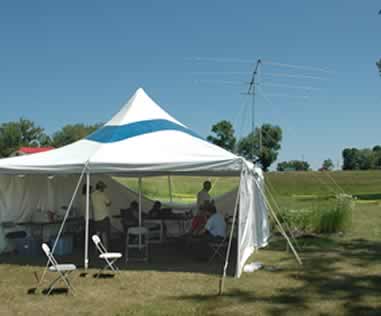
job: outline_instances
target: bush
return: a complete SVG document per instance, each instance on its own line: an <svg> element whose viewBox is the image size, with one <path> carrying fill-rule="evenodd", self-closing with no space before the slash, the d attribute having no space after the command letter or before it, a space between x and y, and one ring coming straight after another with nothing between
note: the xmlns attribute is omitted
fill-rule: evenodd
<svg viewBox="0 0 381 316"><path fill-rule="evenodd" d="M282 212L283 221L287 223L289 227L293 230L312 233L332 233L346 231L351 227L352 221L352 214L354 207L354 203L352 197L348 195L341 194L336 197L332 205L321 207L321 206L314 209L300 209L296 210L292 209Z"/></svg>

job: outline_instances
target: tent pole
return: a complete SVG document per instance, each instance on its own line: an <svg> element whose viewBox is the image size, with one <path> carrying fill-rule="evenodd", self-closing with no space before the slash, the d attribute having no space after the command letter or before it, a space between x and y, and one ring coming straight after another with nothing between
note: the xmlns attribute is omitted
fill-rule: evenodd
<svg viewBox="0 0 381 316"><path fill-rule="evenodd" d="M139 188L139 227L143 226L142 225L142 179L140 176L138 180ZM139 249L141 249L141 244L142 240L141 235L139 232Z"/></svg>
<svg viewBox="0 0 381 316"><path fill-rule="evenodd" d="M239 203L240 195L240 185L239 185L237 190L237 194L236 198L234 211L232 225L230 232L229 240L228 245L223 271L219 284L219 290L218 295L223 295L224 283L226 276L229 260L232 242L233 235L234 231L236 218L237 216Z"/></svg>
<svg viewBox="0 0 381 316"><path fill-rule="evenodd" d="M87 272L89 260L88 257L89 236L89 223L90 203L90 174L88 171L86 174L86 206L85 225L85 244L84 263L84 267Z"/></svg>
<svg viewBox="0 0 381 316"><path fill-rule="evenodd" d="M86 169L87 169L87 162L86 164L82 171L73 193L72 197L65 214L62 223L58 232L54 243L52 247L51 248L51 253L54 254L55 249L59 239L63 231L64 226L69 215L76 196L81 183ZM49 259L47 262L41 278L40 279L37 286L36 287L35 291L39 288L43 281L49 266Z"/></svg>
<svg viewBox="0 0 381 316"><path fill-rule="evenodd" d="M170 200L171 204L173 200L172 191L172 184L171 177L172 176L168 175L168 179L169 195Z"/></svg>

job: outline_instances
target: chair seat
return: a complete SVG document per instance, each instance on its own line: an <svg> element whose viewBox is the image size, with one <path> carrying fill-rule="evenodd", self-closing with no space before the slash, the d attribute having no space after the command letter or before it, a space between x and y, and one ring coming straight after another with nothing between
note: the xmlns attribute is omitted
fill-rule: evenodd
<svg viewBox="0 0 381 316"><path fill-rule="evenodd" d="M75 265L73 264L57 264L57 265L49 267L49 271L58 272L58 271L62 272L69 271L73 271L77 269Z"/></svg>
<svg viewBox="0 0 381 316"><path fill-rule="evenodd" d="M122 254L117 252L108 252L106 253L101 254L100 253L99 258L104 259L117 259L122 257Z"/></svg>
<svg viewBox="0 0 381 316"><path fill-rule="evenodd" d="M143 227L132 227L128 229L128 235L134 235L147 234L147 228Z"/></svg>

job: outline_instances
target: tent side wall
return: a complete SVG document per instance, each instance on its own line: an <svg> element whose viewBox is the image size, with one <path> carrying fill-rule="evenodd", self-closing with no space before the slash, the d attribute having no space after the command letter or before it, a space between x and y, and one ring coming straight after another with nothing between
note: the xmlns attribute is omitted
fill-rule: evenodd
<svg viewBox="0 0 381 316"><path fill-rule="evenodd" d="M65 211L62 207L67 205L70 200L75 183L79 178L76 176L69 176L51 177L40 175L10 176L5 175L0 175L0 223L13 222L44 221L48 221L47 214L48 210L62 211L62 216ZM3 225L0 225L0 253L6 249L7 245L5 238L6 231L4 231Z"/></svg>
<svg viewBox="0 0 381 316"><path fill-rule="evenodd" d="M264 178L262 173L246 167L242 172L240 182L240 200L238 220L238 245L236 273L236 277L240 277L244 266L247 260L256 249L267 246L270 233L267 209L262 195L264 184Z"/></svg>

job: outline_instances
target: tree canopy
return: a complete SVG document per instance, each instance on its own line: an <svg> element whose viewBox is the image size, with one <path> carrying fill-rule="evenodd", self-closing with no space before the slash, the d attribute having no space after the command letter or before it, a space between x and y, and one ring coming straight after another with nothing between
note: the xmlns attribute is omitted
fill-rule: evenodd
<svg viewBox="0 0 381 316"><path fill-rule="evenodd" d="M323 161L322 165L321 170L329 171L333 169L334 168L334 164L332 160L331 159L327 159Z"/></svg>
<svg viewBox="0 0 381 316"><path fill-rule="evenodd" d="M223 120L213 125L211 130L215 135L216 136L210 135L207 138L207 140L223 148L232 152L234 151L236 143L236 139L234 135L234 130L232 125L230 121L225 120Z"/></svg>
<svg viewBox="0 0 381 316"><path fill-rule="evenodd" d="M342 153L343 159L343 170L358 170L381 169L381 146L377 145L372 148L373 149L367 148L360 149L356 148L345 148Z"/></svg>
<svg viewBox="0 0 381 316"><path fill-rule="evenodd" d="M280 143L282 139L282 131L280 127L269 124L263 124L260 128L256 128L255 132L251 133L247 136L241 139L238 144L238 153L247 159L253 161L257 158L260 162L264 170L267 171L270 165L277 159L278 153L281 147Z"/></svg>
<svg viewBox="0 0 381 316"><path fill-rule="evenodd" d="M44 129L38 126L37 127L33 121L23 118L21 118L17 121L4 123L0 125L0 157L8 157L12 153L20 148L20 147L25 146L35 147L40 146L49 145L50 139L48 135L44 133Z"/></svg>
<svg viewBox="0 0 381 316"><path fill-rule="evenodd" d="M76 124L68 124L63 127L58 131L53 134L51 144L55 147L61 147L69 144L86 137L100 127L103 124L101 123L91 125L87 125L80 123Z"/></svg>

